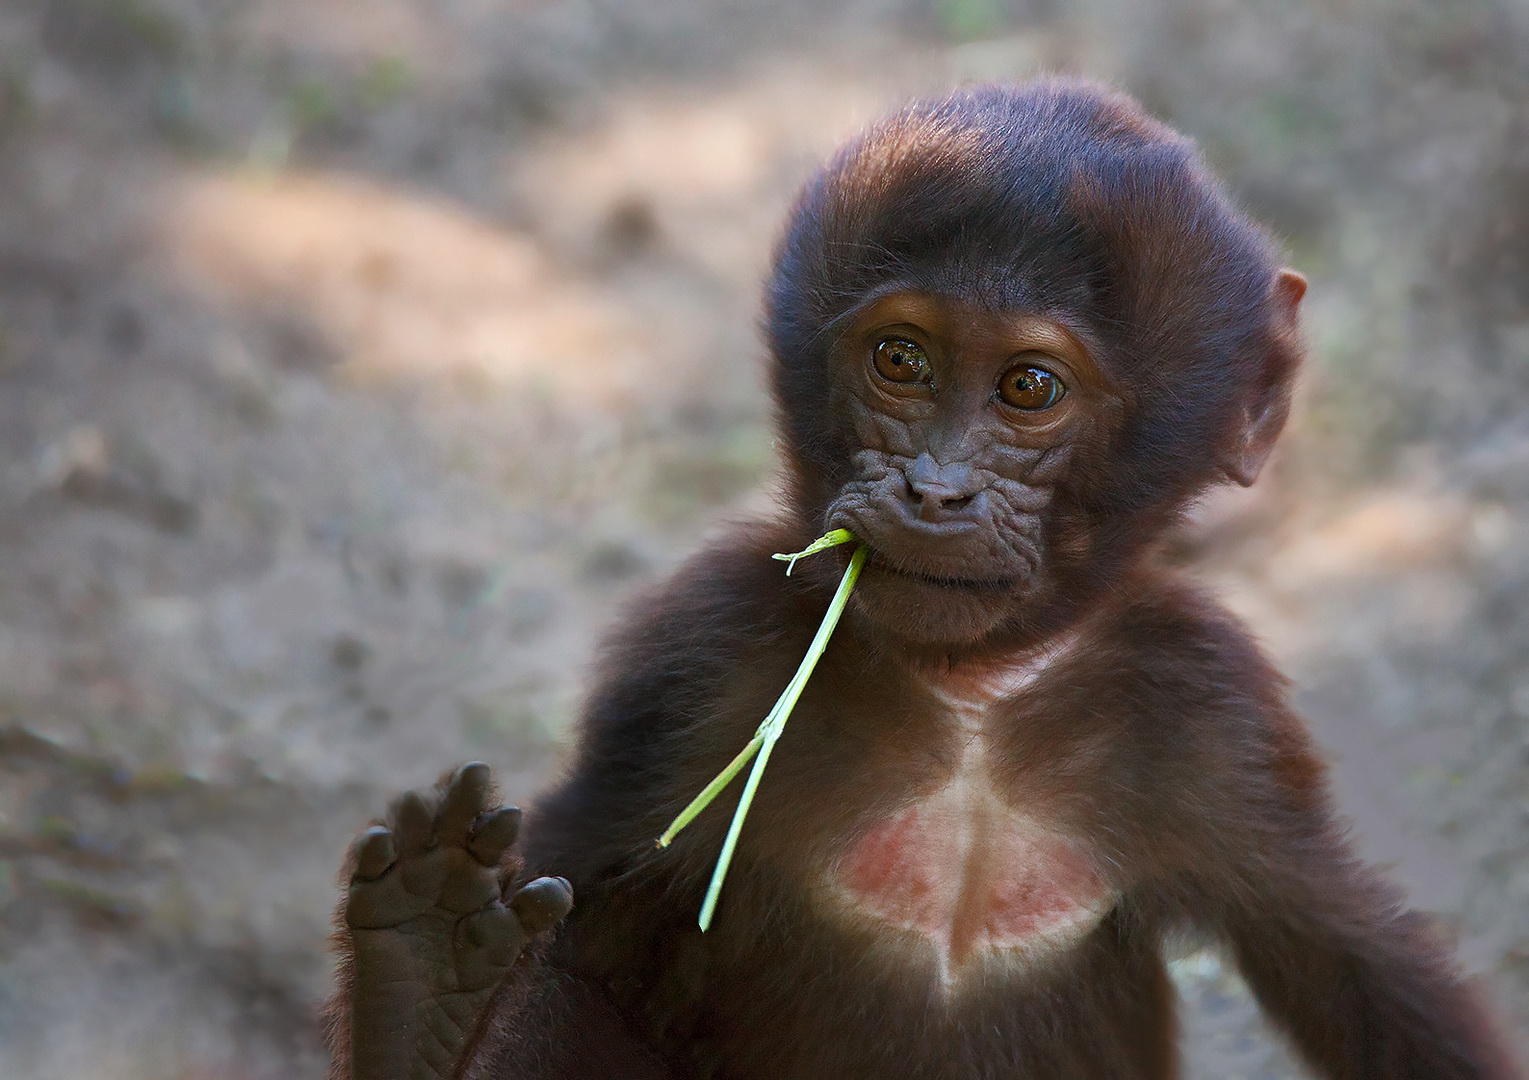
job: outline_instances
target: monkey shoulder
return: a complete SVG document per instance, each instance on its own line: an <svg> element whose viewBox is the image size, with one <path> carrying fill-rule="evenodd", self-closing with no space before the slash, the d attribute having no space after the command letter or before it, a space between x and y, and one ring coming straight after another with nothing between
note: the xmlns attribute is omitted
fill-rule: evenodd
<svg viewBox="0 0 1529 1080"><path fill-rule="evenodd" d="M1132 585L1129 601L1108 610L1106 624L1095 629L1087 660L1096 675L1085 692L1126 703L1134 736L1213 783L1254 792L1267 777L1288 782L1300 774L1302 786L1320 785L1322 770L1308 732L1288 704L1288 682L1264 652L1252 630L1200 584L1182 575L1158 573Z"/></svg>
<svg viewBox="0 0 1529 1080"><path fill-rule="evenodd" d="M834 588L821 574L785 576L783 564L770 558L773 552L787 549L799 539L774 521L742 523L697 551L668 578L632 601L600 649L596 680L584 722L591 728L663 723L689 724L698 708L710 714L724 685L735 685L751 671L799 659Z"/></svg>
<svg viewBox="0 0 1529 1080"><path fill-rule="evenodd" d="M1106 610L1106 622L1091 635L1099 647L1090 660L1107 659L1103 667L1136 684L1134 692L1166 704L1175 698L1181 707L1255 715L1283 705L1287 682L1264 653L1251 629L1199 583L1179 575L1157 574L1134 583L1121 593L1130 599Z"/></svg>
<svg viewBox="0 0 1529 1080"><path fill-rule="evenodd" d="M1325 765L1304 723L1288 704L1288 681L1264 653L1251 629L1200 584L1179 575L1159 574L1132 591L1132 600L1113 611L1104 636L1119 656L1114 666L1119 683L1114 689L1131 707L1142 743L1156 748L1152 763L1163 770L1160 776L1208 805L1219 805L1223 822L1268 820L1272 814L1326 817L1329 803Z"/></svg>
<svg viewBox="0 0 1529 1080"><path fill-rule="evenodd" d="M563 832L572 838L606 834L622 844L639 836L650 847L655 822L703 786L748 737L804 652L833 586L799 572L788 579L771 554L806 542L772 521L741 524L701 548L665 580L631 601L597 653L594 682L580 720L575 749L562 779L538 800L530 846L539 848L543 839Z"/></svg>

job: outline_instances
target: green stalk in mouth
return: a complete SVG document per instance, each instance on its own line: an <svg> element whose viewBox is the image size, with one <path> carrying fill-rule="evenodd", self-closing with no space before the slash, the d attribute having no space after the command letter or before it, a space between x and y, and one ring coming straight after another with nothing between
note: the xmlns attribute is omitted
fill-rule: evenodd
<svg viewBox="0 0 1529 1080"><path fill-rule="evenodd" d="M717 797L752 758L753 764L716 863L699 916L699 927L704 933L709 927L745 817L774 746L843 613L869 551L863 543L854 552L827 611L797 671L756 732L737 756L686 806L657 840L657 847L667 848L675 836ZM798 553L776 553L773 558L788 562L787 575L791 573L797 559L856 540L848 530L839 529L826 534Z"/></svg>

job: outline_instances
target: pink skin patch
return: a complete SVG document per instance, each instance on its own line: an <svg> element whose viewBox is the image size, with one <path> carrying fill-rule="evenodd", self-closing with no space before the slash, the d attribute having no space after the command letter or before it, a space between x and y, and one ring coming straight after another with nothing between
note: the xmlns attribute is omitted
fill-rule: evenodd
<svg viewBox="0 0 1529 1080"><path fill-rule="evenodd" d="M959 745L957 760L944 785L858 836L832 874L834 891L856 911L897 928L915 932L932 945L943 982L948 986L968 963L995 955L1025 959L1076 941L1094 927L1114 903L1114 893L1081 845L1010 804L995 786L987 761L991 705L1033 681L1054 657L1055 652L998 673L999 677L973 681L941 680L935 687Z"/></svg>
<svg viewBox="0 0 1529 1080"><path fill-rule="evenodd" d="M1107 889L1087 859L1071 843L995 806L994 801L959 781L866 833L854 846L840 868L840 882L858 909L895 926L917 931L933 943L946 969L960 968L975 955L995 950L1026 949L1067 938L1097 922Z"/></svg>

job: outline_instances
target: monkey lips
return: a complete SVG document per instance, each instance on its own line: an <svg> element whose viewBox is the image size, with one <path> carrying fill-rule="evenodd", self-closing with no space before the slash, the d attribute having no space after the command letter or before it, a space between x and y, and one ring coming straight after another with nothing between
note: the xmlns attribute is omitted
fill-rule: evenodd
<svg viewBox="0 0 1529 1080"><path fill-rule="evenodd" d="M1023 596L1035 583L1031 562L1012 560L1009 566L991 566L989 560L972 558L931 559L927 551L918 562L889 554L897 545L887 542L885 529L868 543L869 555L853 600L855 607L879 625L909 642L962 644L978 641L1013 614L1016 596ZM857 535L866 536L865 527L857 525Z"/></svg>

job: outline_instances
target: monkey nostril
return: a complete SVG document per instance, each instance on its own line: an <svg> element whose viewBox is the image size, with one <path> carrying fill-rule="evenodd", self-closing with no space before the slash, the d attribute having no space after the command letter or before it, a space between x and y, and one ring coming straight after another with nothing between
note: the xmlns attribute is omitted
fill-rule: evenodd
<svg viewBox="0 0 1529 1080"><path fill-rule="evenodd" d="M976 500L981 486L973 470L964 462L942 466L930 456L924 453L903 469L902 497L908 507L923 521L934 522L962 513Z"/></svg>
<svg viewBox="0 0 1529 1080"><path fill-rule="evenodd" d="M962 493L958 490L938 484L917 484L911 481L904 484L905 499L911 510L922 520L933 522L962 512L974 502L976 495Z"/></svg>

